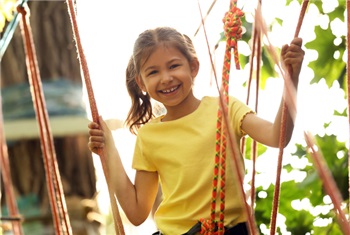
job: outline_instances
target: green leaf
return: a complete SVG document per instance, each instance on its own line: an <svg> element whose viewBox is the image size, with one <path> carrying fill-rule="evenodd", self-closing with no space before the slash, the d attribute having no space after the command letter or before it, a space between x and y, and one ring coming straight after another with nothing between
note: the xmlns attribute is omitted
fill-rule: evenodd
<svg viewBox="0 0 350 235"><path fill-rule="evenodd" d="M252 148L253 140L248 136L247 136L244 138L245 152L244 154L246 159L250 159L251 161L252 153ZM267 149L267 147L266 146L261 144L257 142L257 156L259 156L263 154Z"/></svg>
<svg viewBox="0 0 350 235"><path fill-rule="evenodd" d="M334 11L331 12L327 14L329 16L330 20L331 21L332 21L337 18L338 18L342 21L344 22L344 12L346 11L346 7L345 0L343 1L341 0L337 2L339 2L338 8L337 6L334 10Z"/></svg>
<svg viewBox="0 0 350 235"><path fill-rule="evenodd" d="M334 45L334 41L336 37L333 35L330 27L325 30L318 26L315 27L316 39L312 41L305 44L305 47L309 49L315 49L318 53L318 58L314 61L310 62L309 67L314 70L315 76L311 83L318 83L323 77L330 88L335 80L339 80L342 87L344 85L343 82L345 80L344 75L342 72L342 68L346 67L345 63L342 59L345 49L345 45L341 45L346 42L345 41L339 46ZM336 60L333 56L336 51L340 52L340 56Z"/></svg>
<svg viewBox="0 0 350 235"><path fill-rule="evenodd" d="M347 117L348 116L347 113L347 109L346 107L342 113L341 113L335 110L334 109L334 114L332 115L337 116Z"/></svg>

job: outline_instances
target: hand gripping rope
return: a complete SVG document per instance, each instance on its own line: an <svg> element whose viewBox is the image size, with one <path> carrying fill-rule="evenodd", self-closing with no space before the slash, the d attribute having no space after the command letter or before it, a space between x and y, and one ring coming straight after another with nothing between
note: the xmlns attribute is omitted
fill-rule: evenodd
<svg viewBox="0 0 350 235"><path fill-rule="evenodd" d="M274 235L276 230L276 219L278 210L280 187L280 178L282 166L283 151L282 147L284 143L285 133L285 124L286 114L288 110L293 114L296 112L295 91L295 87L291 84L290 73L290 68L286 75L279 65L277 57L268 37L266 25L263 24L263 20L261 14L261 12L257 11L256 20L259 24L261 31L267 39L268 43L267 48L282 75L285 82L285 91L287 96L291 97L290 102L284 102L281 125L280 153L278 157L277 176L275 186L273 205L273 209L271 217L270 234ZM325 190L330 197L334 206L339 225L344 234L350 234L350 228L349 223L341 207L341 195L320 151L315 149L316 142L310 133L304 131L305 140L309 151L319 175L323 182ZM299 33L307 6L308 6L309 0L304 0L302 6L294 37L297 37Z"/></svg>
<svg viewBox="0 0 350 235"><path fill-rule="evenodd" d="M68 6L68 10L72 25L72 27L76 43L77 51L79 59L82 69L85 83L88 95L89 102L92 115L93 121L97 123L99 122L99 116L98 111L95 100L92 86L89 72L87 63L81 42L75 13L73 0L66 0ZM103 170L105 175L106 181L108 188L110 201L111 203L111 207L114 219L115 230L117 235L123 235L125 234L117 203L115 197L113 190L111 187L107 164L107 160L106 159L104 150L100 150L99 154Z"/></svg>

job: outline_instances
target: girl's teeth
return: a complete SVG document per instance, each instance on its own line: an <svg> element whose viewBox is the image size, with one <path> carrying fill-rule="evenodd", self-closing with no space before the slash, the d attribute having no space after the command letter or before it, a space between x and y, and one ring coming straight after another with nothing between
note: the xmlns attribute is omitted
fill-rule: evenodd
<svg viewBox="0 0 350 235"><path fill-rule="evenodd" d="M177 87L175 87L167 90L163 90L164 93L169 93L175 90L176 90Z"/></svg>

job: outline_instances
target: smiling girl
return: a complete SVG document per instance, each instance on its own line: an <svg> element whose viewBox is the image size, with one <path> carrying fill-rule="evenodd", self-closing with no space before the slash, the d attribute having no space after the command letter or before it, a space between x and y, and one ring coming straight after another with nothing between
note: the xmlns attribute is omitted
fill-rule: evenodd
<svg viewBox="0 0 350 235"><path fill-rule="evenodd" d="M200 65L191 39L172 28L162 27L148 30L140 34L134 45L133 55L127 69L127 86L132 102L132 106L129 112L126 122L131 132L137 134L132 166L136 171L135 182L131 182L126 173L115 145L110 131L101 117L98 124L93 122L89 124L90 133L89 149L96 154L99 148L105 148L110 166L116 196L123 210L132 224L141 225L147 218L153 206L157 193L159 183L162 189L163 199L155 214L155 222L159 230L156 234L176 235L185 234L195 234L200 231L191 228L201 219L209 219L210 211L215 149L215 143L217 112L219 105L219 98L206 96L201 99L196 98L193 93L193 84L199 70ZM282 108L280 107L273 123L260 118L247 106L234 97L230 97L228 117L238 145L242 136L246 134L263 144L278 148L280 131ZM225 225L225 234L249 234L245 224L247 217L244 208L244 203L239 195L239 186L229 160L227 166L226 181ZM291 67L291 77L296 88L304 56L304 52L301 47L303 41L299 38L295 38L290 45L283 46L281 54L282 62L286 65ZM164 115L154 117L151 102L151 98L163 104L166 110ZM288 116L286 128L287 144L291 137L294 127L292 117ZM232 154L228 149L227 157L231 158Z"/></svg>

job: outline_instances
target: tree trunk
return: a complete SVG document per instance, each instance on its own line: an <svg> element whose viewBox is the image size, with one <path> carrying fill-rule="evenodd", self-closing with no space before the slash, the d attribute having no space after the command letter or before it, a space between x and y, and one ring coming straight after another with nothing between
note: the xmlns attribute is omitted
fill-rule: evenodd
<svg viewBox="0 0 350 235"><path fill-rule="evenodd" d="M65 1L29 1L30 19L40 73L43 82L65 80L81 87L82 81L69 17ZM70 134L66 136L54 137L55 148L61 177L71 222L74 234L88 234L88 228L94 227L93 231L97 228L96 221L89 223L87 217L90 212L96 213L99 207L86 204L86 200L91 200L92 205L96 204L95 196L96 192L96 178L91 153L87 147L88 137L86 129L85 133ZM48 197L40 140L39 138L8 140L8 149L10 161L12 178L21 215L25 218L24 226L32 227L28 234L43 234L53 228ZM23 42L19 27L18 26L1 62L1 86L3 91L9 88L24 85L28 86L28 79ZM14 117L6 118L6 109L4 109L4 122L23 119L23 114ZM10 105L9 111L14 112L24 110L19 106ZM39 224L43 230L33 233L34 224ZM77 97L69 97L69 94L61 94L65 99L72 100ZM27 102L23 96L16 99L21 99L20 104ZM36 119L34 115L27 114L26 118ZM2 99L5 106L8 100ZM48 116L55 115L59 117L58 113L52 114ZM6 199L2 198L2 206ZM49 109L50 104L46 103ZM78 113L73 115L82 115Z"/></svg>

